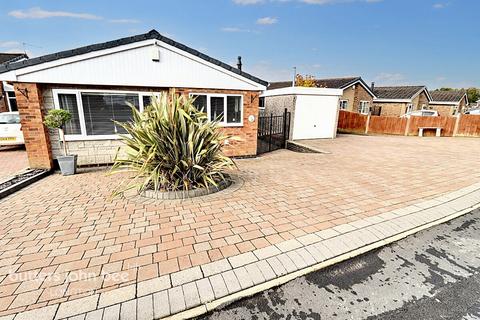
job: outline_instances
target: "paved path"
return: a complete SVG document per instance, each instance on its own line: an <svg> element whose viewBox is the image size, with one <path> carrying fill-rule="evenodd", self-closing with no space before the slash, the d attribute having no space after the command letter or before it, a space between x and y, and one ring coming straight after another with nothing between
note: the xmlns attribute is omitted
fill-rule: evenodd
<svg viewBox="0 0 480 320"><path fill-rule="evenodd" d="M20 172L24 169L28 168L28 160L26 152L24 149L12 148L0 148L0 181L12 176L16 173Z"/></svg>
<svg viewBox="0 0 480 320"><path fill-rule="evenodd" d="M448 200L463 197L464 193L448 198L443 196L461 189L466 190L480 181L480 172L472 170L480 157L479 139L469 139L341 136L338 140L328 141L332 154L301 154L283 150L257 158L239 161L238 182L233 187L213 195L186 201L153 201L138 197L111 199L111 191L122 176L106 176L104 171L88 169L77 175L67 177L53 175L0 201L4 221L0 228L0 316L18 313L31 309L39 310L49 305L58 307L57 314L68 316L106 306L113 306L168 289L168 294L179 299L178 305L168 308L169 314L197 305L198 300L182 301L184 289L173 288L195 281L195 286L213 286L212 281L221 286L222 272L239 268L241 274L246 275L238 261L257 262L270 254L282 254L296 249L299 241L303 245L355 230L402 217L390 212L410 214L422 209L419 204L439 205ZM248 286L249 280L241 286L225 287L213 296L205 294L208 299L219 299ZM302 269L302 265L289 266L286 271ZM228 273L227 279L238 279L241 275ZM407 222L396 227L409 228L415 227ZM440 217L427 215L421 217L435 220ZM150 302L145 297L140 304Z"/></svg>
<svg viewBox="0 0 480 320"><path fill-rule="evenodd" d="M391 245L328 268L296 279L280 287L266 291L253 297L242 300L202 318L212 320L259 319L366 319L374 320L428 319L480 319L480 209L474 212L445 224L424 231Z"/></svg>

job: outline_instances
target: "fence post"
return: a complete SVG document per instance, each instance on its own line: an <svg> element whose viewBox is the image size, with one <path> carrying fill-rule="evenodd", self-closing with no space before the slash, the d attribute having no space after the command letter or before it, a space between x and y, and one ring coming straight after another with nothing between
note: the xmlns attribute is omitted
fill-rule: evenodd
<svg viewBox="0 0 480 320"><path fill-rule="evenodd" d="M283 124L283 147L286 148L287 144L287 131L287 108L284 109Z"/></svg>
<svg viewBox="0 0 480 320"><path fill-rule="evenodd" d="M270 120L269 137L269 153L271 150L272 143L273 127L273 113L271 113Z"/></svg>
<svg viewBox="0 0 480 320"><path fill-rule="evenodd" d="M412 118L411 116L407 118L407 121L405 129L404 136L408 136L409 131L410 127L410 123Z"/></svg>
<svg viewBox="0 0 480 320"><path fill-rule="evenodd" d="M371 116L371 112L369 112L367 117L365 130L365 134L368 134L370 122Z"/></svg>
<svg viewBox="0 0 480 320"><path fill-rule="evenodd" d="M453 134L452 136L454 137L458 135L459 128L460 122L462 115L460 112L457 116L455 123L454 130L453 129Z"/></svg>

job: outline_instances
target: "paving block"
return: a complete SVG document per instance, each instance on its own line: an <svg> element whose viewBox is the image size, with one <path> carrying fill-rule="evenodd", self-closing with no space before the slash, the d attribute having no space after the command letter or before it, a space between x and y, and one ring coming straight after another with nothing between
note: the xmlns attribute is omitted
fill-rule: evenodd
<svg viewBox="0 0 480 320"><path fill-rule="evenodd" d="M171 276L172 286L177 286L203 278L203 275L201 270L199 266L198 266L187 269L171 274Z"/></svg>
<svg viewBox="0 0 480 320"><path fill-rule="evenodd" d="M61 303L59 307L55 316L55 319L62 319L81 314L91 311L95 310L97 306L97 302L99 298L99 294L94 295L90 296Z"/></svg>
<svg viewBox="0 0 480 320"><path fill-rule="evenodd" d="M326 260L325 256L318 250L314 244L313 244L305 247L305 248L312 256L315 259L316 263L319 263L325 260Z"/></svg>
<svg viewBox="0 0 480 320"><path fill-rule="evenodd" d="M322 230L315 233L317 235L323 239L328 239L336 236L340 233L338 232L332 228L330 228L328 229Z"/></svg>
<svg viewBox="0 0 480 320"><path fill-rule="evenodd" d="M85 317L85 320L102 320L104 309L100 309L98 310L97 310L87 313Z"/></svg>
<svg viewBox="0 0 480 320"><path fill-rule="evenodd" d="M254 251L253 252L258 259L260 260L265 259L281 254L281 252L276 246L272 245L264 248L258 249Z"/></svg>
<svg viewBox="0 0 480 320"><path fill-rule="evenodd" d="M200 298L201 302L204 303L211 301L215 299L215 296L212 287L208 278L198 280L194 283L196 283Z"/></svg>
<svg viewBox="0 0 480 320"><path fill-rule="evenodd" d="M221 274L217 274L208 278L212 287L214 294L216 299L218 299L227 295L228 295L228 290Z"/></svg>
<svg viewBox="0 0 480 320"><path fill-rule="evenodd" d="M175 287L168 289L168 294L170 309L171 314L174 314L182 311L186 309L186 308L183 291L181 286L177 286L179 287Z"/></svg>
<svg viewBox="0 0 480 320"><path fill-rule="evenodd" d="M311 266L317 263L316 262L316 261L312 255L304 248L300 248L295 251L295 252L300 255L302 259L306 262L307 266Z"/></svg>
<svg viewBox="0 0 480 320"><path fill-rule="evenodd" d="M204 277L208 277L212 275L216 274L229 270L233 269L227 259L223 259L221 260L215 261L201 266L201 268L203 272Z"/></svg>
<svg viewBox="0 0 480 320"><path fill-rule="evenodd" d="M344 224L340 225L333 227L333 229L341 234L345 233L350 232L356 229L354 226L347 224Z"/></svg>
<svg viewBox="0 0 480 320"><path fill-rule="evenodd" d="M320 242L313 245L325 258L325 260L329 259L335 256L334 252L328 247L323 243L325 242Z"/></svg>
<svg viewBox="0 0 480 320"><path fill-rule="evenodd" d="M303 236L297 238L297 240L303 244L304 246L312 244L320 241L322 238L315 234L307 234Z"/></svg>
<svg viewBox="0 0 480 320"><path fill-rule="evenodd" d="M274 279L277 277L275 273L271 267L266 260L262 260L254 264L258 267L267 282L268 281Z"/></svg>
<svg viewBox="0 0 480 320"><path fill-rule="evenodd" d="M120 304L116 304L118 305L115 305L105 308L103 314L103 319L101 320L119 320L120 316Z"/></svg>
<svg viewBox="0 0 480 320"><path fill-rule="evenodd" d="M290 259L295 265L297 269L302 269L307 267L307 263L305 261L296 251L291 251L285 254L287 254L287 255Z"/></svg>
<svg viewBox="0 0 480 320"><path fill-rule="evenodd" d="M277 257L274 257L267 259L268 264L270 265L272 269L278 277L287 274L287 271L281 262Z"/></svg>
<svg viewBox="0 0 480 320"><path fill-rule="evenodd" d="M251 279L249 274L245 268L246 267L242 267L234 269L235 274L243 290L249 287L253 286L253 280Z"/></svg>
<svg viewBox="0 0 480 320"><path fill-rule="evenodd" d="M194 281L189 283L185 284L182 286L186 307L188 309L196 306L200 304L200 299L197 287Z"/></svg>
<svg viewBox="0 0 480 320"><path fill-rule="evenodd" d="M101 293L99 302L98 307L101 308L124 302L135 298L136 290L136 285L132 284L124 287L122 287Z"/></svg>
<svg viewBox="0 0 480 320"><path fill-rule="evenodd" d="M242 254L230 257L228 259L232 267L235 268L243 266L250 263L255 262L258 260L256 256L251 252L247 252Z"/></svg>
<svg viewBox="0 0 480 320"><path fill-rule="evenodd" d="M231 270L224 272L221 274L224 280L226 286L229 293L230 294L234 293L241 290L241 287L237 278L232 270Z"/></svg>
<svg viewBox="0 0 480 320"><path fill-rule="evenodd" d="M276 257L280 262L287 272L288 273L290 273L296 271L298 269L292 260L284 253ZM272 267L273 269L273 266Z"/></svg>
<svg viewBox="0 0 480 320"><path fill-rule="evenodd" d="M275 245L280 251L285 253L286 252L294 250L303 246L302 243L301 243L295 239L292 239L285 241L275 244Z"/></svg>
<svg viewBox="0 0 480 320"><path fill-rule="evenodd" d="M85 320L85 314L81 314L83 315L79 315L72 317L68 318L68 320Z"/></svg>
<svg viewBox="0 0 480 320"><path fill-rule="evenodd" d="M125 302L120 305L120 320L129 320L136 319L136 300L131 300L126 302Z"/></svg>
<svg viewBox="0 0 480 320"><path fill-rule="evenodd" d="M57 309L60 306L58 304L36 309L19 313L17 314L15 319L26 320L32 320L30 319L39 320L50 320L54 319L55 313ZM11 317L12 320L15 316L16 315L13 315L5 316L5 320L7 320L9 316L10 317ZM4 317L0 317L1 320L4 320Z"/></svg>
<svg viewBox="0 0 480 320"><path fill-rule="evenodd" d="M150 320L154 319L153 302L153 296L152 294L150 295L144 296L137 299L137 320Z"/></svg>
<svg viewBox="0 0 480 320"><path fill-rule="evenodd" d="M170 278L168 274L163 276L144 281L137 283L137 296L139 297L171 288Z"/></svg>
<svg viewBox="0 0 480 320"><path fill-rule="evenodd" d="M167 290L163 290L163 291L153 294L153 304L154 318L157 319L170 315L170 306L169 301L168 294Z"/></svg>
<svg viewBox="0 0 480 320"><path fill-rule="evenodd" d="M247 271L250 277L255 285L266 282L265 281L265 278L256 264L248 264L250 265L246 265L245 268Z"/></svg>

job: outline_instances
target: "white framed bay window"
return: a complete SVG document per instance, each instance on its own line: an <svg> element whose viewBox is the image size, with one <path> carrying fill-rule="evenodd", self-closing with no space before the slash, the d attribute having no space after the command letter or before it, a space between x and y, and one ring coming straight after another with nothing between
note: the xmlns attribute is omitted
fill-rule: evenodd
<svg viewBox="0 0 480 320"><path fill-rule="evenodd" d="M243 126L243 96L234 94L218 94L214 93L210 94L204 93L192 93L189 95L195 99L194 103L198 110L202 110L207 113L208 119L211 121L218 119L221 126L229 127L230 126Z"/></svg>
<svg viewBox="0 0 480 320"><path fill-rule="evenodd" d="M129 104L135 106L139 111L143 111L146 106L150 104L152 96L158 96L158 93L146 92L115 91L103 90L85 90L53 89L54 104L56 109L63 109L69 111L72 116L72 120L65 125L65 138L70 141L75 140L88 140L117 139L119 134L126 134L125 130L113 121L124 122L131 120L132 112Z"/></svg>

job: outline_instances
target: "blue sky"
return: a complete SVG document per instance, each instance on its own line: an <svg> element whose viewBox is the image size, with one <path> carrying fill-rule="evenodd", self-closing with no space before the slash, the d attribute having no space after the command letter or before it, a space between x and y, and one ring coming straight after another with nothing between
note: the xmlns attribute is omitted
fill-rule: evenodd
<svg viewBox="0 0 480 320"><path fill-rule="evenodd" d="M362 75L367 82L374 81L379 85L404 84L425 84L432 88L443 86L461 87L480 86L480 65L478 57L480 50L480 30L478 23L480 8L480 0L178 0L174 1L158 0L117 1L87 0L24 0L10 1L2 0L0 11L0 52L26 50L30 55L35 56L146 32L153 28L174 39L230 64L234 64L238 55L243 56L244 70L269 81L290 79L295 65L299 73L323 77Z"/></svg>

